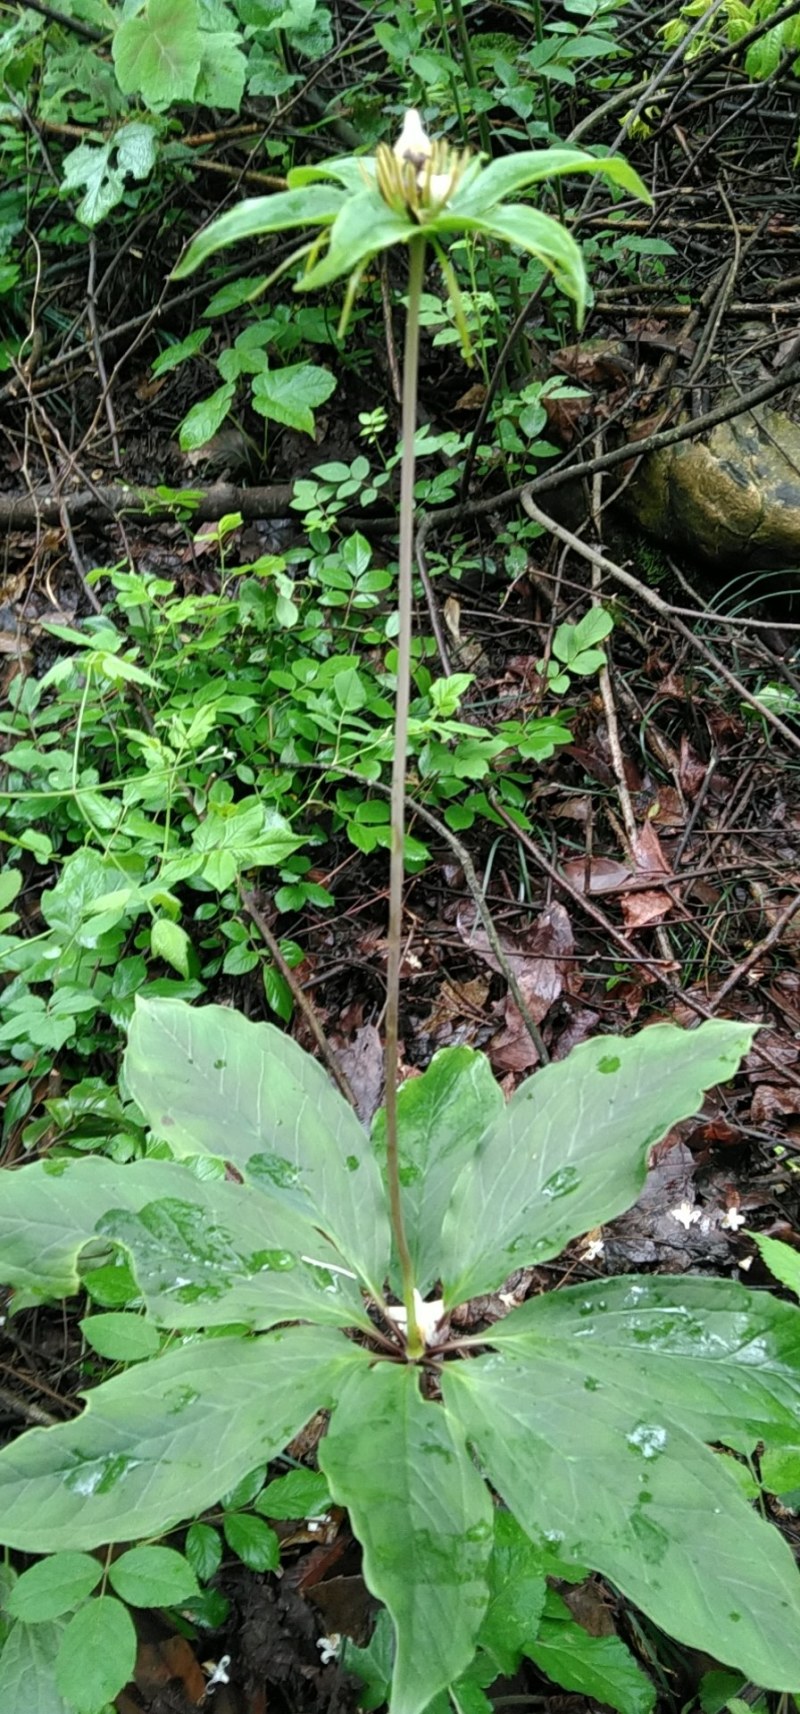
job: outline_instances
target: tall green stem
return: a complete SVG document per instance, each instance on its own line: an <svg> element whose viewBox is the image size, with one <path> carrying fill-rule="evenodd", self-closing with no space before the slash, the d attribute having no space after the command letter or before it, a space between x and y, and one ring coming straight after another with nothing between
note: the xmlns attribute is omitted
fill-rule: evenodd
<svg viewBox="0 0 800 1714"><path fill-rule="evenodd" d="M400 982L404 865L406 759L410 694L413 581L414 496L416 415L419 356L419 316L425 265L425 240L422 234L409 243L409 281L402 398L402 446L398 597L397 678L394 751L391 790L391 831L385 1058L386 1163L391 1220L402 1279L409 1356L420 1356L424 1347L417 1327L414 1297L414 1272L404 1224L399 1175L397 1105Z"/></svg>

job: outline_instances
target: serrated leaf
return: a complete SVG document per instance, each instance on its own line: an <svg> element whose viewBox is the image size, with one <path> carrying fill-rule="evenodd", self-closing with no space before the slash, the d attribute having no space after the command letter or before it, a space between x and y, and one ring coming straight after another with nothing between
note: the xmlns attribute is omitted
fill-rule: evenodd
<svg viewBox="0 0 800 1714"><path fill-rule="evenodd" d="M466 1047L444 1049L435 1055L423 1076L407 1080L398 1091L398 1143L401 1190L407 1234L418 1289L424 1297L440 1276L442 1223L460 1169L468 1164L483 1135L504 1111L504 1099L486 1058ZM374 1122L373 1143L381 1160L385 1160L385 1111L381 1109Z"/></svg>
<svg viewBox="0 0 800 1714"><path fill-rule="evenodd" d="M241 40L235 31L204 32L201 38L202 54L194 98L198 103L238 112L241 105L247 70L247 59L242 49Z"/></svg>
<svg viewBox="0 0 800 1714"><path fill-rule="evenodd" d="M761 1234L753 1232L749 1235L754 1239L763 1261L770 1272L779 1282L800 1298L800 1257L789 1245Z"/></svg>
<svg viewBox="0 0 800 1714"><path fill-rule="evenodd" d="M223 1520L223 1528L227 1544L249 1569L255 1571L276 1571L280 1564L280 1545L276 1533L260 1518L245 1513L225 1513Z"/></svg>
<svg viewBox="0 0 800 1714"><path fill-rule="evenodd" d="M132 1676L135 1664L137 1645L136 1634L130 1614L121 1602L110 1596L101 1596L91 1600L72 1617L64 1630L55 1664L55 1678L60 1693L78 1714L98 1714L121 1690Z"/></svg>
<svg viewBox="0 0 800 1714"><path fill-rule="evenodd" d="M444 1367L442 1381L444 1399L474 1445L487 1477L533 1540L556 1542L560 1555L597 1569L674 1638L741 1669L765 1688L791 1690L800 1684L800 1580L791 1553L775 1528L750 1509L721 1457L714 1454L644 1393L635 1399L610 1387L584 1386L583 1378L550 1359L525 1360L511 1349Z"/></svg>
<svg viewBox="0 0 800 1714"><path fill-rule="evenodd" d="M296 1520L323 1516L329 1509L332 1502L326 1478L323 1473L306 1469L297 1469L270 1482L256 1500L256 1509L265 1516L277 1520Z"/></svg>
<svg viewBox="0 0 800 1714"><path fill-rule="evenodd" d="M206 444L216 433L229 412L235 393L235 382L226 382L207 397L199 401L190 409L180 426L179 433L179 444L182 451L196 451Z"/></svg>
<svg viewBox="0 0 800 1714"><path fill-rule="evenodd" d="M254 375L252 382L252 395L254 410L268 419L313 436L315 431L313 410L328 399L336 387L336 379L329 370L319 366L302 363Z"/></svg>
<svg viewBox="0 0 800 1714"><path fill-rule="evenodd" d="M127 1085L157 1133L167 1138L174 1153L223 1155L258 1183L267 1197L314 1220L378 1297L389 1260L389 1230L384 1193L373 1151L355 1114L316 1062L273 1026L254 1023L224 1007L192 1007L173 1000L138 1000L125 1060Z"/></svg>
<svg viewBox="0 0 800 1714"><path fill-rule="evenodd" d="M64 1551L43 1559L19 1576L6 1601L6 1609L12 1616L28 1623L38 1623L60 1617L87 1598L100 1581L102 1574L101 1564L86 1553Z"/></svg>
<svg viewBox="0 0 800 1714"><path fill-rule="evenodd" d="M655 1687L618 1636L592 1636L576 1622L565 1602L554 1591L549 1591L544 1616L535 1641L526 1651L537 1666L553 1681L562 1688L617 1710L619 1714L650 1714L655 1704Z"/></svg>
<svg viewBox="0 0 800 1714"><path fill-rule="evenodd" d="M191 942L187 933L179 924L166 917L161 917L154 920L151 927L151 953L153 957L160 958L170 965L182 977L189 978L189 956L191 949Z"/></svg>
<svg viewBox="0 0 800 1714"><path fill-rule="evenodd" d="M156 1355L161 1345L161 1339L156 1327L136 1314L112 1313L87 1317L78 1324L87 1342L101 1357L118 1362L130 1362L141 1361Z"/></svg>
<svg viewBox="0 0 800 1714"><path fill-rule="evenodd" d="M366 1361L366 1353L331 1329L292 1326L257 1338L224 1337L189 1343L102 1384L89 1394L85 1412L77 1419L48 1429L32 1429L0 1452L0 1542L27 1552L47 1552L164 1534L183 1520L216 1502L220 1492L260 1460L276 1456L318 1409L331 1408L347 1369Z"/></svg>
<svg viewBox="0 0 800 1714"><path fill-rule="evenodd" d="M126 18L117 28L112 45L112 54L119 87L125 94L140 93L149 108L156 109L169 104L193 99L202 54L196 0L148 0L144 10L135 16Z"/></svg>
<svg viewBox="0 0 800 1714"><path fill-rule="evenodd" d="M441 1271L448 1307L500 1285L513 1269L557 1256L571 1238L615 1217L634 1203L644 1183L649 1150L677 1121L698 1111L704 1090L731 1076L753 1039L751 1027L712 1019L690 1032L659 1023L628 1039L606 1036L582 1043L560 1063L547 1066L525 1081L487 1132L457 1182L443 1225Z"/></svg>
<svg viewBox="0 0 800 1714"><path fill-rule="evenodd" d="M142 1546L128 1550L109 1565L109 1580L116 1593L130 1605L144 1608L177 1605L198 1595L200 1591L195 1572L186 1558L176 1550L159 1546Z"/></svg>
<svg viewBox="0 0 800 1714"><path fill-rule="evenodd" d="M360 1648L345 1635L341 1653L341 1663L343 1671L354 1674L360 1680L363 1687L358 1699L358 1706L367 1714L382 1707L389 1699L395 1650L393 1625L386 1608L381 1608L377 1616L373 1632L366 1648Z"/></svg>
<svg viewBox="0 0 800 1714"><path fill-rule="evenodd" d="M222 1561L222 1544L218 1531L209 1525L201 1523L192 1523L187 1532L185 1542L185 1554L200 1581L205 1584L214 1576Z"/></svg>
<svg viewBox="0 0 800 1714"><path fill-rule="evenodd" d="M457 1421L439 1406L422 1398L416 1369L382 1363L353 1375L343 1388L329 1430L319 1447L319 1461L336 1502L347 1507L364 1554L364 1575L369 1588L387 1606L396 1628L397 1648L391 1700L392 1714L418 1714L433 1697L469 1666L488 1596L486 1570L492 1542L492 1507L488 1491L478 1475Z"/></svg>
<svg viewBox="0 0 800 1714"><path fill-rule="evenodd" d="M494 1513L494 1537L488 1569L489 1601L478 1638L479 1646L490 1654L499 1673L511 1677L517 1669L522 1655L537 1636L547 1590L546 1576L547 1562L542 1550L527 1536L511 1513L499 1507Z"/></svg>
<svg viewBox="0 0 800 1714"><path fill-rule="evenodd" d="M149 175L155 164L157 151L157 135L153 126L137 121L133 121L121 127L114 137L117 156L117 166L121 173L130 175L137 180L143 180Z"/></svg>

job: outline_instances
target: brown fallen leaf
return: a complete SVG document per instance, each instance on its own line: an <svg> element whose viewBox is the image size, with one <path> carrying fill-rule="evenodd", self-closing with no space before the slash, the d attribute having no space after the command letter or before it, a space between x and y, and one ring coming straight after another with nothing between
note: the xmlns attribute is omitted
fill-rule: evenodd
<svg viewBox="0 0 800 1714"><path fill-rule="evenodd" d="M574 991L576 972L571 960L574 942L569 916L562 904L554 903L543 912L525 936L500 935L501 946L534 1022L540 1024L564 990ZM509 992L504 1004L504 1028L491 1040L490 1053L495 1070L524 1072L536 1064L538 1056L519 1007ZM474 925L474 914L463 911L458 918L458 927L466 944L492 968L502 974L502 968L482 927Z"/></svg>

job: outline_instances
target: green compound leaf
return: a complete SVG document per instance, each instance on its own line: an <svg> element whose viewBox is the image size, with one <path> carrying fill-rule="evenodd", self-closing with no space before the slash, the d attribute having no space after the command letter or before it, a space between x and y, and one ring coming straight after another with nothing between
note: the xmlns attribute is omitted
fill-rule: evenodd
<svg viewBox="0 0 800 1714"><path fill-rule="evenodd" d="M260 1462L276 1455L319 1409L330 1407L348 1370L366 1361L366 1354L333 1330L296 1326L260 1337L198 1340L110 1380L92 1391L82 1417L53 1428L31 1430L0 1452L0 1541L26 1552L49 1552L162 1534L217 1501L220 1493Z"/></svg>
<svg viewBox="0 0 800 1714"><path fill-rule="evenodd" d="M173 1549L156 1546L143 1546L128 1550L109 1566L109 1580L118 1596L131 1605L141 1607L154 1607L178 1605L200 1594L196 1574L186 1558Z"/></svg>
<svg viewBox="0 0 800 1714"><path fill-rule="evenodd" d="M492 1330L491 1344L534 1363L541 1357L562 1367L565 1379L593 1392L603 1389L634 1402L646 1399L650 1410L667 1410L689 1431L707 1442L720 1442L748 1453L761 1441L772 1447L800 1441L800 1309L763 1292L752 1292L736 1282L689 1277L683 1279L627 1276L539 1296L520 1307Z"/></svg>
<svg viewBox="0 0 800 1714"><path fill-rule="evenodd" d="M673 1637L743 1671L765 1689L796 1690L800 1685L800 1581L790 1550L775 1528L750 1509L724 1460L692 1436L656 1401L603 1387L547 1357L523 1358L514 1348L445 1367L442 1379L444 1399L475 1447L487 1477L533 1540L555 1544L560 1555L600 1571Z"/></svg>
<svg viewBox="0 0 800 1714"><path fill-rule="evenodd" d="M562 1063L549 1065L524 1082L487 1133L456 1184L443 1227L441 1271L447 1307L499 1286L513 1269L557 1256L572 1238L611 1219L633 1204L644 1182L649 1151L677 1121L698 1111L704 1090L730 1077L753 1039L751 1027L713 1020L688 1033L669 1025L655 1025L630 1038L602 1037L580 1044Z"/></svg>
<svg viewBox="0 0 800 1714"><path fill-rule="evenodd" d="M119 1692L132 1676L136 1660L137 1640L133 1622L127 1608L112 1596L102 1596L90 1601L75 1614L64 1631L55 1665L55 1679L59 1690L76 1714L98 1714Z"/></svg>
<svg viewBox="0 0 800 1714"><path fill-rule="evenodd" d="M62 1616L89 1596L101 1579L102 1567L99 1562L87 1554L76 1552L62 1552L44 1559L22 1573L14 1585L5 1603L7 1611L13 1616L29 1623L46 1621Z"/></svg>
<svg viewBox="0 0 800 1714"><path fill-rule="evenodd" d="M130 1031L125 1063L127 1084L157 1135L164 1137L175 1154L219 1154L247 1173L274 1202L311 1218L364 1280L374 1296L380 1296L389 1261L389 1230L385 1194L369 1139L349 1105L330 1082L324 1070L291 1039L271 1025L254 1023L222 1006L195 1008L173 1000L139 1000Z"/></svg>
<svg viewBox="0 0 800 1714"><path fill-rule="evenodd" d="M326 401L335 389L336 380L329 370L317 365L301 363L255 375L252 382L253 409L268 419L313 436L315 432L314 409Z"/></svg>
<svg viewBox="0 0 800 1714"><path fill-rule="evenodd" d="M483 1134L504 1111L504 1099L486 1058L467 1047L445 1049L436 1054L422 1077L407 1080L398 1091L398 1146L404 1215L417 1286L424 1297L440 1276L442 1224L452 1190L461 1168L469 1162ZM382 1162L385 1158L385 1113L383 1109L376 1115L372 1140Z"/></svg>
<svg viewBox="0 0 800 1714"><path fill-rule="evenodd" d="M240 1322L260 1331L284 1320L308 1320L331 1325L372 1327L354 1277L343 1267L341 1257L308 1220L275 1202L267 1189L198 1177L181 1164L148 1159L123 1166L96 1157L41 1162L4 1175L0 1222L0 1279L17 1290L17 1306L75 1294L83 1283L77 1260L89 1239L104 1238L127 1249L150 1318L169 1328L196 1328ZM83 1325L86 1336L102 1354L117 1360L138 1360L153 1353L142 1348L144 1339L152 1341L153 1329L138 1316L89 1317ZM88 1272L88 1288L93 1291L94 1275Z"/></svg>
<svg viewBox="0 0 800 1714"><path fill-rule="evenodd" d="M392 1714L418 1714L434 1696L469 1666L488 1598L486 1570L492 1543L492 1507L489 1493L476 1471L458 1423L442 1407L422 1399L415 1369L381 1363L353 1375L343 1389L328 1433L319 1448L319 1460L336 1503L347 1507L364 1552L364 1574L371 1591L387 1606L396 1627L397 1649L391 1702Z"/></svg>
<svg viewBox="0 0 800 1714"><path fill-rule="evenodd" d="M200 68L202 51L196 0L149 0L143 11L120 24L113 39L112 52L118 83L124 94L139 93L150 108L157 109L172 103L192 99Z"/></svg>

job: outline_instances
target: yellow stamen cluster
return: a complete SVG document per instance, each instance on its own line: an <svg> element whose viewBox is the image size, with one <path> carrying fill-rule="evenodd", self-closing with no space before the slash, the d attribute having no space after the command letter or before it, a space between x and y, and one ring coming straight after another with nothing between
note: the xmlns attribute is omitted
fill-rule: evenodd
<svg viewBox="0 0 800 1714"><path fill-rule="evenodd" d="M458 151L442 140L431 141L424 132L417 111L412 109L407 112L402 134L392 149L386 144L378 144L375 157L376 182L382 198L395 212L409 215L420 224L440 210L454 191L470 158L468 150Z"/></svg>

